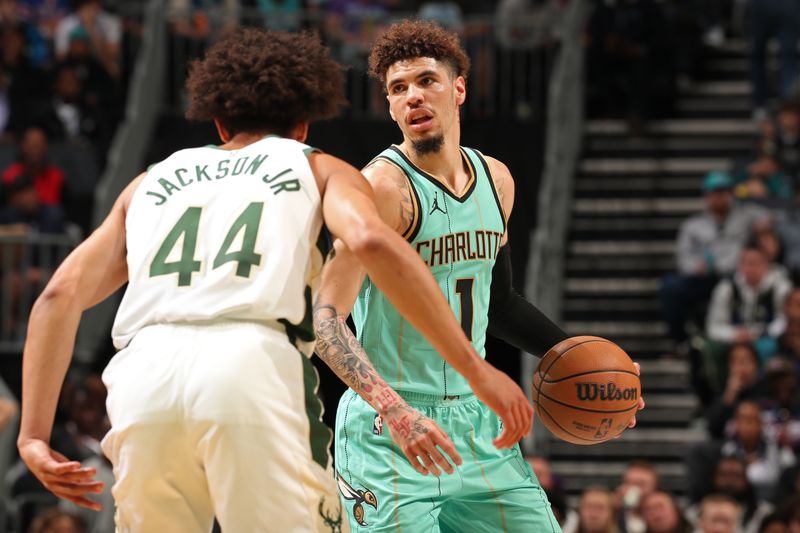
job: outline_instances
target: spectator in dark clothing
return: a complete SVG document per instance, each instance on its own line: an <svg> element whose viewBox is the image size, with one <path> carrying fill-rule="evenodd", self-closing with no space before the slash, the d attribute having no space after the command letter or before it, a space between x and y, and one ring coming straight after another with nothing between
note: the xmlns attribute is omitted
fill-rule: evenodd
<svg viewBox="0 0 800 533"><path fill-rule="evenodd" d="M70 513L62 511L56 508L52 508L45 511L36 517L33 521L30 528L29 533L86 533L86 526L82 519Z"/></svg>
<svg viewBox="0 0 800 533"><path fill-rule="evenodd" d="M764 127L764 137L761 143L761 149L763 153L773 158L781 171L791 178L794 190L800 190L800 102L797 97L783 102L774 121L767 122Z"/></svg>
<svg viewBox="0 0 800 533"><path fill-rule="evenodd" d="M774 511L774 506L765 500L758 498L753 487L749 482L746 475L746 464L742 459L734 457L724 457L717 463L713 478L712 493L723 494L732 498L740 505L741 513L737 532L742 533L758 533L759 526L764 518ZM690 521L697 522L699 506L693 506L688 509L686 514Z"/></svg>
<svg viewBox="0 0 800 533"><path fill-rule="evenodd" d="M782 513L775 512L764 519L759 529L759 533L788 533L788 527L785 519Z"/></svg>
<svg viewBox="0 0 800 533"><path fill-rule="evenodd" d="M719 277L729 276L734 272L739 254L756 222L768 218L767 212L754 206L734 206L732 193L733 181L727 173L715 171L705 177L703 184L706 206L705 211L689 218L681 225L677 240L676 257L678 272L665 277L661 289L661 298L663 313L669 328L669 334L675 343L675 352L681 355L688 354L686 323L693 312L708 300Z"/></svg>
<svg viewBox="0 0 800 533"><path fill-rule="evenodd" d="M780 58L781 62L779 88L779 96L784 99L790 96L797 74L795 55L800 27L800 5L794 0L748 0L745 19L750 23L751 41L751 78L753 89L754 119L763 120L766 116L766 107L768 95L766 52L768 41L775 37L780 43Z"/></svg>
<svg viewBox="0 0 800 533"><path fill-rule="evenodd" d="M0 26L0 136L6 131L6 137L14 137L19 135L21 129L33 118L30 114L37 101L45 97L44 89L46 85L44 75L40 70L32 66L25 53L26 42L24 26L5 24Z"/></svg>
<svg viewBox="0 0 800 533"><path fill-rule="evenodd" d="M772 441L791 449L800 451L800 392L797 387L798 376L795 365L790 361L781 357L775 357L768 362L766 380L768 394L760 401L761 415L765 435Z"/></svg>
<svg viewBox="0 0 800 533"><path fill-rule="evenodd" d="M743 400L756 400L765 395L764 384L759 378L759 363L758 356L750 343L739 343L733 345L728 352L728 372L726 384L722 394L715 401L707 412L708 430L714 439L722 439L725 435L726 426L734 414L736 406Z"/></svg>
<svg viewBox="0 0 800 533"><path fill-rule="evenodd" d="M83 86L75 67L68 64L62 64L56 69L55 78L55 93L53 97L43 108L37 116L37 123L42 125L52 139L60 141L87 140L93 143L97 148L99 154L104 154L110 142L110 130L109 125L100 108L86 100Z"/></svg>
<svg viewBox="0 0 800 533"><path fill-rule="evenodd" d="M11 184L21 177L26 176L32 179L40 203L50 206L61 206L62 194L65 178L64 173L58 168L50 164L47 157L48 149L48 142L46 134L41 128L32 127L25 130L20 143L18 160L2 172L1 180L4 185Z"/></svg>
<svg viewBox="0 0 800 533"><path fill-rule="evenodd" d="M782 507L789 502L788 501L794 497L800 496L800 465L795 465L782 472L776 493L777 494L776 503Z"/></svg>
<svg viewBox="0 0 800 533"><path fill-rule="evenodd" d="M798 374L800 375L800 288L794 288L787 297L784 304L784 312L785 324L781 329L783 330L778 339L778 354L794 362Z"/></svg>
<svg viewBox="0 0 800 533"><path fill-rule="evenodd" d="M101 64L92 53L90 38L88 34L82 27L78 27L70 37L69 45L66 52L64 63L74 69L83 89L84 98L88 105L100 107L104 112L114 112L121 107L120 88L117 80L108 74Z"/></svg>

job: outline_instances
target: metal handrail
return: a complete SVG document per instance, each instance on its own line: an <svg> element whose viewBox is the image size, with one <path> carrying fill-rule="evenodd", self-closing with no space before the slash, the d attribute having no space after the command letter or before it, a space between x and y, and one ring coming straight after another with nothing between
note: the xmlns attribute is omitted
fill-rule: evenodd
<svg viewBox="0 0 800 533"><path fill-rule="evenodd" d="M545 165L538 196L537 224L532 235L527 272L526 296L549 317L559 322L561 314L565 248L571 203L573 177L581 148L583 121L583 67L584 55L581 35L589 10L586 0L571 0L561 27L561 48L555 63L548 90L548 108ZM524 442L525 450L535 450L537 454L545 454L548 434L541 424L535 424L534 431ZM532 376L539 361L529 356L524 356L522 363L524 385L527 393L531 394Z"/></svg>

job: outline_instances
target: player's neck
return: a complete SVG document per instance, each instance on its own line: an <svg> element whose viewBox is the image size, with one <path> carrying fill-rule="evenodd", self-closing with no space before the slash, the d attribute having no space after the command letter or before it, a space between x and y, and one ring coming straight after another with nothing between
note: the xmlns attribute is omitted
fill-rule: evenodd
<svg viewBox="0 0 800 533"><path fill-rule="evenodd" d="M219 147L226 150L237 150L243 148L260 140L271 134L268 132L241 132L234 135L223 144Z"/></svg>
<svg viewBox="0 0 800 533"><path fill-rule="evenodd" d="M428 153L420 155L413 148L410 142L404 142L402 146L403 151L417 167L432 175L445 180L453 189L457 189L458 181L459 176L463 175L464 167L458 139L445 137L444 143L437 152Z"/></svg>

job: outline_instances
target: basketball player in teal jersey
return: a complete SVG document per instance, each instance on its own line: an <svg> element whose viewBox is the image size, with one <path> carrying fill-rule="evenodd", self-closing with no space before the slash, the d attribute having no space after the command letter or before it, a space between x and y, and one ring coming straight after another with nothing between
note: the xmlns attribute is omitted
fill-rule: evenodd
<svg viewBox="0 0 800 533"><path fill-rule="evenodd" d="M318 354L335 354L340 372L352 388L343 395L337 412L335 450L339 486L352 531L463 532L560 532L544 493L515 442L495 438L502 423L474 395L469 383L454 371L388 301L340 243L335 258L327 265L315 310ZM483 357L487 331L530 353L541 355L567 335L511 288L511 270L506 225L513 204L514 184L506 165L475 150L460 146L459 106L464 103L468 61L455 36L430 23L406 21L391 27L376 43L370 57L371 72L385 87L391 116L403 132L403 143L383 151L363 171L374 188L381 217L410 243L429 267L471 342ZM430 440L445 431L456 445L455 468L439 450L430 451ZM344 325L351 308L359 340ZM397 423L398 413L413 413L412 424ZM379 408L373 409L362 397L381 397ZM408 287L421 301L431 296ZM441 470L459 475L439 476ZM388 433L402 446L395 446Z"/></svg>

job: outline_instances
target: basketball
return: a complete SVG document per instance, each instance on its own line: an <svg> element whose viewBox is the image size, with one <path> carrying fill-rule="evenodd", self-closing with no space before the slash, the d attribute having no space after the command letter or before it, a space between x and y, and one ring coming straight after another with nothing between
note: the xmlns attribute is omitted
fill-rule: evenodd
<svg viewBox="0 0 800 533"><path fill-rule="evenodd" d="M582 445L597 444L611 439L623 432L636 413L641 392L640 380L632 361L626 352L616 344L606 339L590 336L577 336L565 340L550 349L541 360L533 376L532 396L538 418L553 434L567 442Z"/></svg>

